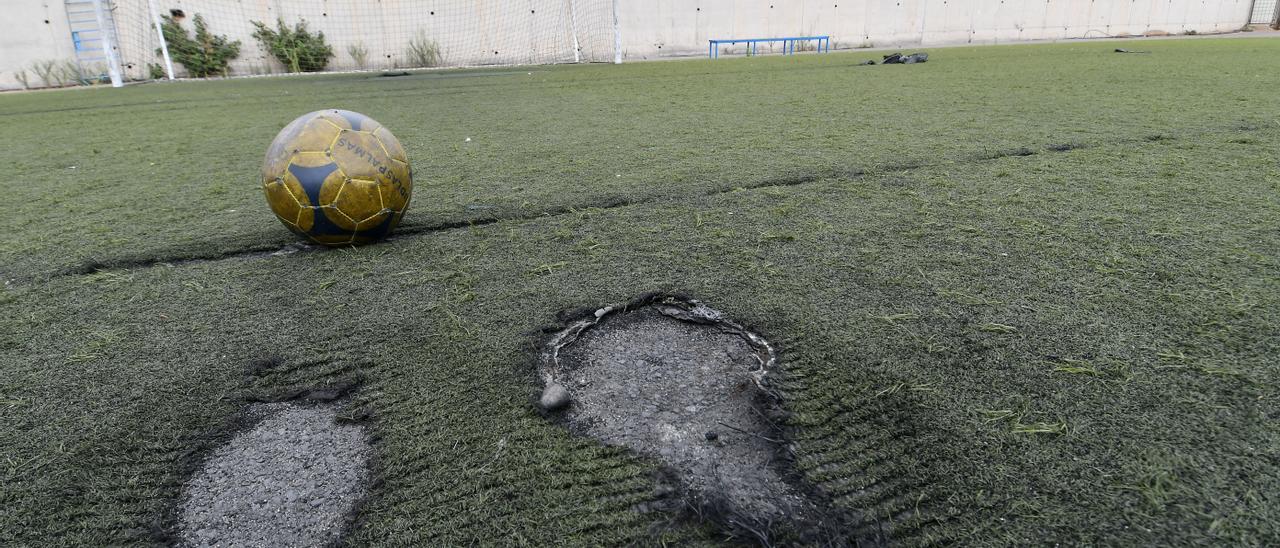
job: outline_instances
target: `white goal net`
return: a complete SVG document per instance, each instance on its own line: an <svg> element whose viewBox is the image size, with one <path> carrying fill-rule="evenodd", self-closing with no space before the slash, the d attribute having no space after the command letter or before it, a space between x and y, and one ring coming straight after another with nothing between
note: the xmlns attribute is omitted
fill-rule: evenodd
<svg viewBox="0 0 1280 548"><path fill-rule="evenodd" d="M613 0L199 0L114 0L109 3L118 41L117 46L127 80L161 78L167 71L157 25L170 26L165 41L177 76L249 75L307 71L375 70L405 68L569 63L578 62L614 62L616 50ZM230 49L238 41L238 53L225 63L225 71L215 70L219 60L206 58L205 52ZM327 50L313 42L301 43L288 39L303 24L312 37L322 33ZM255 21L276 34L277 46L270 47L254 34L262 34ZM197 16L208 34L197 40ZM224 37L226 46L216 46Z"/></svg>

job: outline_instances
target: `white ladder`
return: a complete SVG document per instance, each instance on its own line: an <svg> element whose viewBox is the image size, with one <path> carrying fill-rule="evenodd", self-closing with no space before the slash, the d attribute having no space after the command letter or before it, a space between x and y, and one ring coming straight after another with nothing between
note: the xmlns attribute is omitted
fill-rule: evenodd
<svg viewBox="0 0 1280 548"><path fill-rule="evenodd" d="M75 54L75 60L80 69L81 85L109 79L114 87L122 87L117 35L111 8L106 0L65 0L65 8Z"/></svg>

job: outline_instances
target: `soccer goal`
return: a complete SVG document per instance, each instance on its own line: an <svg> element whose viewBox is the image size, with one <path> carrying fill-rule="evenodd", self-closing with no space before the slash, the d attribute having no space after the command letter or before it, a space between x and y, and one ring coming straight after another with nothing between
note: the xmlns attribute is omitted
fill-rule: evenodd
<svg viewBox="0 0 1280 548"><path fill-rule="evenodd" d="M1280 28L1280 3L1276 0L1254 0L1250 20L1250 24L1263 24L1272 26L1274 28Z"/></svg>
<svg viewBox="0 0 1280 548"><path fill-rule="evenodd" d="M357 0L244 2L237 0L165 3L160 0L115 0L109 3L118 41L119 62L127 79L138 80L179 77L234 76L306 72L599 62L621 62L615 0L533 0L518 2L499 0L449 0L426 2L411 0Z"/></svg>

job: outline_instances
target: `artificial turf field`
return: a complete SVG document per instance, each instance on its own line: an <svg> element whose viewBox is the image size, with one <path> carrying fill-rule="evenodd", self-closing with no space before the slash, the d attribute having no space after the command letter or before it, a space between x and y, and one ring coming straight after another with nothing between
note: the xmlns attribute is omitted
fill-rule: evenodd
<svg viewBox="0 0 1280 548"><path fill-rule="evenodd" d="M357 382L351 415L374 431L377 482L346 537L351 544L643 544L730 541L715 526L632 510L655 497L655 462L573 435L534 411L536 345L559 311L623 302L649 291L688 294L725 312L778 345L796 468L849 514L852 540L884 534L895 544L1280 544L1280 39L1199 39L1143 42L1147 55L1115 55L1112 42L940 49L924 65L858 67L871 53L431 72L395 78L364 74L231 80L0 95L6 173L0 239L0 545L162 543L186 474L231 432L233 418L250 400ZM416 168L414 202L393 240L362 248L269 255L296 240L267 210L256 173L274 133L295 117L320 108L359 110L392 129Z"/></svg>

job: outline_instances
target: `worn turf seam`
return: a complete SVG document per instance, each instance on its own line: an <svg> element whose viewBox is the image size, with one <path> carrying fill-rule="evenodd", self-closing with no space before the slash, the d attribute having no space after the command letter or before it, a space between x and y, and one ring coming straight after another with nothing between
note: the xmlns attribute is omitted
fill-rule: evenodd
<svg viewBox="0 0 1280 548"><path fill-rule="evenodd" d="M1104 140L1091 143L1071 142L1050 144L1039 147L1017 147L1000 151L973 155L966 159L949 161L887 163L864 168L848 167L834 167L811 172L780 175L740 185L722 184L706 190L678 196L655 195L633 199L611 197L597 203L555 207L528 214L513 214L399 227L392 239L439 233L468 228L476 228L510 221L523 222L578 213L587 210L609 210L632 206L708 197L736 192L800 186L827 180L861 180L891 173L903 174L922 169L947 165L976 165L1008 158L1023 158L1048 153L1062 153L1082 149L1137 144L1180 137L1184 138L1224 131L1259 131L1263 127L1243 121L1222 126ZM292 242L285 244L256 244L244 248L204 253L189 253L161 250L151 257L127 257L111 260L92 259L52 273L49 278L89 275L149 268L162 265L176 266L241 259L262 258L323 249L307 243ZM30 281L18 277L10 285L21 286Z"/></svg>
<svg viewBox="0 0 1280 548"><path fill-rule="evenodd" d="M799 186L832 179L855 180L878 176L887 173L905 173L921 169L943 165L972 165L1010 157L1025 157L1047 152L1064 152L1077 149L1104 145L1062 144L1048 146L1038 150L1021 148L999 153L978 155L966 160L951 162L911 162L883 164L869 168L833 168L811 173L794 174L764 179L741 185L721 185L700 193L692 193L677 197L655 195L637 199L610 199L600 203L557 207L530 214L503 215L473 219L449 221L431 224L401 226L390 239L479 227L511 221L522 222L577 213L586 210L606 210L692 198L713 196L735 192ZM177 266L238 259L261 258L322 249L314 245L292 242L284 245L259 244L240 249L206 253L177 254L155 257L129 257L111 260L91 260L55 272L49 278L54 278L143 269L162 265ZM1141 142L1146 138L1113 140L1106 144L1121 144ZM15 285L23 284L20 277Z"/></svg>

